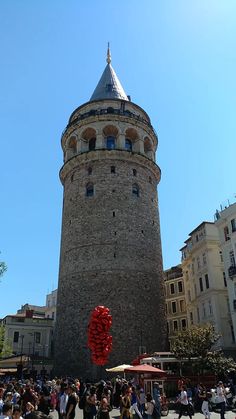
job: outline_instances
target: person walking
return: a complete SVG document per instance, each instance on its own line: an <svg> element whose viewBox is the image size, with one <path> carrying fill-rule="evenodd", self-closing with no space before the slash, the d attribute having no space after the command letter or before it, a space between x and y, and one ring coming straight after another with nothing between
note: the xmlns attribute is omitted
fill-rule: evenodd
<svg viewBox="0 0 236 419"><path fill-rule="evenodd" d="M138 399L136 390L134 386L132 386L131 401L131 407L130 409L132 416L134 412L138 415L140 419L142 419L142 416L138 408Z"/></svg>
<svg viewBox="0 0 236 419"><path fill-rule="evenodd" d="M187 394L187 389L185 385L182 385L181 390L180 396L179 397L178 402L180 402L180 406L179 415L178 419L179 419L182 417L183 413L187 412L188 415L190 419L192 419L192 416L188 399Z"/></svg>
<svg viewBox="0 0 236 419"><path fill-rule="evenodd" d="M220 417L221 419L225 419L224 415L225 413L226 402L225 389L222 381L219 381L217 387L216 391L217 399L217 407L219 407L220 411Z"/></svg>
<svg viewBox="0 0 236 419"><path fill-rule="evenodd" d="M203 415L204 413L205 419L210 419L210 416L211 414L209 410L209 402L208 398L212 395L211 394L210 392L207 392L207 390L205 386L203 386L202 395L202 404L201 408Z"/></svg>

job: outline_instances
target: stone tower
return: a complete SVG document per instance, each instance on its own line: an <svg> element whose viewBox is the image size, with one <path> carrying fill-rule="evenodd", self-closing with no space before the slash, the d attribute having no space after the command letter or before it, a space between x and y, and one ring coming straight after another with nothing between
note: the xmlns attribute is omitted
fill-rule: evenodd
<svg viewBox="0 0 236 419"><path fill-rule="evenodd" d="M166 324L164 304L162 257L158 205L157 186L160 180L160 170L155 161L155 156L158 140L149 118L141 107L133 103L124 91L111 64L111 55L108 47L107 64L99 82L89 101L76 109L72 114L62 136L62 146L64 154L64 164L60 172L60 177L64 190L57 316L55 343L55 373L60 374L71 374L86 378L97 378L101 370L91 364L89 351L87 347L87 328L91 311L98 305L104 305L110 308L114 323L110 331L113 337L113 350L109 358L109 366L131 362L139 353L165 350L166 340Z"/></svg>

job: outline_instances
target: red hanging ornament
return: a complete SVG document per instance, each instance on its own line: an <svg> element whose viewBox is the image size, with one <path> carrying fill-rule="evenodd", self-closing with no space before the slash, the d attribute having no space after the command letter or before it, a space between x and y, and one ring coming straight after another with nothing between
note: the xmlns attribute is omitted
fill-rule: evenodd
<svg viewBox="0 0 236 419"><path fill-rule="evenodd" d="M109 354L112 349L112 337L109 333L109 330L112 324L112 316L108 313L110 313L110 309L103 306L97 306L92 312L88 328L88 346L91 351L91 358L93 363L97 365L104 365L107 363Z"/></svg>

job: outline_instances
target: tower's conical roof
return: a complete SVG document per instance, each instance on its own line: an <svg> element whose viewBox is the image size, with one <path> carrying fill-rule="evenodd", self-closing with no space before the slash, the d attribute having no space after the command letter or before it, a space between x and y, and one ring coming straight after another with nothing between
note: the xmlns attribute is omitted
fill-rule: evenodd
<svg viewBox="0 0 236 419"><path fill-rule="evenodd" d="M107 57L107 64L103 73L89 101L95 100L106 99L116 99L129 100L111 64L111 57L110 50L108 44Z"/></svg>

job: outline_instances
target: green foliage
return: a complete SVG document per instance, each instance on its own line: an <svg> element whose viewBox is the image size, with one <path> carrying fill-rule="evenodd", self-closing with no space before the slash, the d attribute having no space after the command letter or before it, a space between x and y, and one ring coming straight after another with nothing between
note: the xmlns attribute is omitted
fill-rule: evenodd
<svg viewBox="0 0 236 419"><path fill-rule="evenodd" d="M0 261L0 278L2 276L7 269L7 267L5 263L6 262Z"/></svg>
<svg viewBox="0 0 236 419"><path fill-rule="evenodd" d="M194 326L177 334L177 335L173 343L172 350L176 358L180 359L187 358L189 359L193 357L199 358L203 359L207 357L208 352L210 351L215 342L217 342L220 337L221 336L215 333L214 328L211 324L207 324L202 326Z"/></svg>
<svg viewBox="0 0 236 419"><path fill-rule="evenodd" d="M228 358L220 351L212 351L213 346L221 336L215 332L214 327L210 324L200 326L193 326L187 330L178 333L173 343L172 350L176 358L181 360L184 359L196 358L193 364L197 367L197 372L203 372L204 369L208 369L219 377L223 377L227 372L236 371L236 364L232 358Z"/></svg>
<svg viewBox="0 0 236 419"><path fill-rule="evenodd" d="M236 364L232 357L228 357L227 359L221 351L214 352L209 352L207 356L206 362L205 362L207 367L213 372L220 377L222 377L229 372L236 371Z"/></svg>
<svg viewBox="0 0 236 419"><path fill-rule="evenodd" d="M12 354L12 348L8 339L5 339L5 329L3 325L1 325L0 328L0 359L5 357L13 355Z"/></svg>

